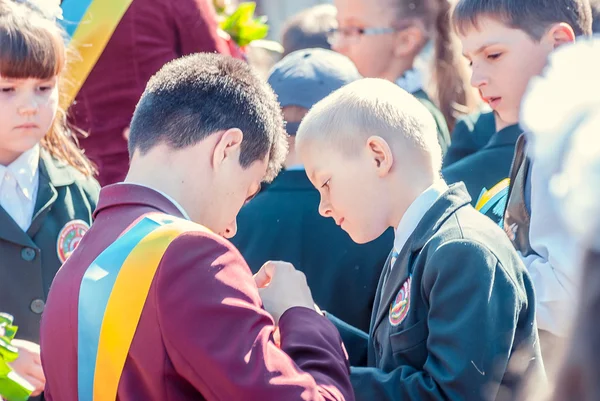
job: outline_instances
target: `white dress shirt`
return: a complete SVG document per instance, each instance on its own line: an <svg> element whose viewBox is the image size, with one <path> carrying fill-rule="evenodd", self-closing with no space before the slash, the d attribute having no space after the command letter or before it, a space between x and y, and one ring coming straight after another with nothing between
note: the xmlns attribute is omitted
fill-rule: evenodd
<svg viewBox="0 0 600 401"><path fill-rule="evenodd" d="M14 162L7 166L0 165L0 205L11 217L25 233L31 225L39 184L39 169L40 149L38 144L36 146L20 155Z"/></svg>
<svg viewBox="0 0 600 401"><path fill-rule="evenodd" d="M448 187L444 180L440 179L433 184L414 200L401 219L395 233L394 248L394 252L392 257L390 271L398 255L426 213L435 203L448 189Z"/></svg>

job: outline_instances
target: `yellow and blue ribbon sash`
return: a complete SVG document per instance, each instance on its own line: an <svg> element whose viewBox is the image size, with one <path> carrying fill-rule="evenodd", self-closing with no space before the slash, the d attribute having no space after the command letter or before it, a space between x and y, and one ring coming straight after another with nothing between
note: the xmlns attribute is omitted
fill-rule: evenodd
<svg viewBox="0 0 600 401"><path fill-rule="evenodd" d="M114 401L117 396L117 391L123 368L153 280L164 253L172 241L186 231L209 230L190 222L165 215L152 215L143 218L101 253L87 269L80 286L78 308L78 401Z"/></svg>
<svg viewBox="0 0 600 401"><path fill-rule="evenodd" d="M101 55L123 16L134 0L64 0L61 5L63 12L63 26L70 38L70 45L78 54L76 58L70 61L66 77L66 85L62 92L61 105L65 110L70 106Z"/></svg>
<svg viewBox="0 0 600 401"><path fill-rule="evenodd" d="M483 214L486 214L492 206L494 206L499 200L508 195L510 180L508 177L497 184L489 190L484 189L477 202L475 208Z"/></svg>

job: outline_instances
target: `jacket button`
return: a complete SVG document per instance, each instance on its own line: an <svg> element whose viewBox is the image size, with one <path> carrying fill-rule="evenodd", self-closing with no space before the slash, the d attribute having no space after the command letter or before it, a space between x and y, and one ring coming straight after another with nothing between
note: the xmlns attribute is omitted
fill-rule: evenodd
<svg viewBox="0 0 600 401"><path fill-rule="evenodd" d="M31 302L30 307L31 311L37 314L42 314L45 308L45 303L43 300L39 299L36 299Z"/></svg>
<svg viewBox="0 0 600 401"><path fill-rule="evenodd" d="M36 256L36 251L33 249L28 247L21 249L21 258L26 261L30 262L34 260Z"/></svg>

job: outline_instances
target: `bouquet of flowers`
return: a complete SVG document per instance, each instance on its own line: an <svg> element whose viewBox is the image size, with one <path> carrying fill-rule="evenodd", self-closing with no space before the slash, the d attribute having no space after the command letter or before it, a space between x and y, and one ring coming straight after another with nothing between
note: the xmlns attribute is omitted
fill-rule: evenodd
<svg viewBox="0 0 600 401"><path fill-rule="evenodd" d="M13 318L11 315L0 313L0 399L4 399L8 401L26 401L34 389L28 382L23 379L12 370L8 364L18 358L18 350L10 344L17 331L17 327L13 325Z"/></svg>

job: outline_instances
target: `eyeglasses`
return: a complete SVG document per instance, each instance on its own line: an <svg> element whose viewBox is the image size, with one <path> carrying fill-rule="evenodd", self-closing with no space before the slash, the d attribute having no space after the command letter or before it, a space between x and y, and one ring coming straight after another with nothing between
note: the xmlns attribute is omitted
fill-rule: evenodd
<svg viewBox="0 0 600 401"><path fill-rule="evenodd" d="M347 27L343 28L333 28L328 32L327 36L329 44L333 45L339 42L342 38L350 40L354 42L358 40L362 36L366 36L379 35L393 33L400 30L395 28L389 27L369 28Z"/></svg>

